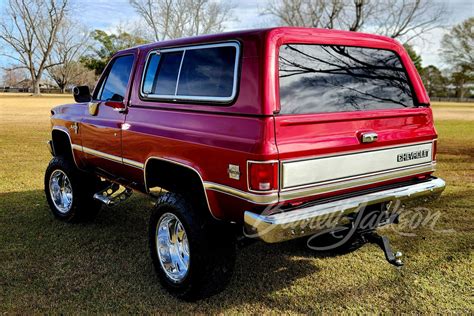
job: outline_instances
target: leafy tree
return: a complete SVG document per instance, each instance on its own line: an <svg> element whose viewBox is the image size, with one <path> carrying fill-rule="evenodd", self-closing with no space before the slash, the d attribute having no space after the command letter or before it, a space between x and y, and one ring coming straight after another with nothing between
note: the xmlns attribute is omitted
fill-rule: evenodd
<svg viewBox="0 0 474 316"><path fill-rule="evenodd" d="M465 65L470 65L474 64L474 16L453 27L450 32L444 35L441 43L442 48L441 50L443 59L449 64L454 66Z"/></svg>
<svg viewBox="0 0 474 316"><path fill-rule="evenodd" d="M449 83L448 80L436 66L430 65L422 69L420 73L422 79L425 87L429 95L433 97L448 97L448 89L447 87Z"/></svg>
<svg viewBox="0 0 474 316"><path fill-rule="evenodd" d="M445 34L441 42L442 46L441 50L443 59L452 67L451 84L455 85L456 97L460 98L470 96L474 82L474 17L471 17L452 28L448 34Z"/></svg>
<svg viewBox="0 0 474 316"><path fill-rule="evenodd" d="M473 91L474 81L474 69L473 65L467 64L462 64L457 67L455 71L451 75L451 83L455 88L455 96L458 98L463 98L471 96Z"/></svg>
<svg viewBox="0 0 474 316"><path fill-rule="evenodd" d="M414 64L418 72L421 73L423 69L422 64L422 59L420 55L418 55L412 46L408 44L404 44L404 46L407 52Z"/></svg>
<svg viewBox="0 0 474 316"><path fill-rule="evenodd" d="M108 34L104 31L100 30L96 30L91 33L91 37L94 39L95 43L91 48L92 54L81 57L80 61L87 68L95 71L96 75L100 75L113 55L118 51L128 48L147 43L144 39L138 36L130 34L121 30L118 30L117 34Z"/></svg>

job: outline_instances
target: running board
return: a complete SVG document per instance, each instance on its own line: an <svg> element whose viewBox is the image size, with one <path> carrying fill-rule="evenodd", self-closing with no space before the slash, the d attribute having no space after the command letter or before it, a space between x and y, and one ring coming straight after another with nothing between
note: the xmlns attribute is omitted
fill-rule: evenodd
<svg viewBox="0 0 474 316"><path fill-rule="evenodd" d="M132 195L133 191L132 189L121 186L113 182L111 185L104 189L94 194L93 198L99 201L108 206L115 206L128 199Z"/></svg>

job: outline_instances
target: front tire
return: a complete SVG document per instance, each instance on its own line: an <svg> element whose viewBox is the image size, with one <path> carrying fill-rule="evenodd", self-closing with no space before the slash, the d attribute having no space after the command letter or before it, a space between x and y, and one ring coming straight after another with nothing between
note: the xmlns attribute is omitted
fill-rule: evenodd
<svg viewBox="0 0 474 316"><path fill-rule="evenodd" d="M93 195L98 188L100 181L96 176L85 173L77 169L74 163L62 156L56 156L51 160L46 170L44 182L46 199L54 216L59 219L68 222L72 222L87 221L93 219L97 214L101 207L101 203L93 199Z"/></svg>
<svg viewBox="0 0 474 316"><path fill-rule="evenodd" d="M159 197L157 204L151 215L149 226L149 241L151 257L156 271L163 286L171 293L179 298L190 301L209 297L222 291L231 279L235 262L236 249L234 236L229 228L225 225L209 218L204 214L197 212L185 197L179 194L168 192Z"/></svg>

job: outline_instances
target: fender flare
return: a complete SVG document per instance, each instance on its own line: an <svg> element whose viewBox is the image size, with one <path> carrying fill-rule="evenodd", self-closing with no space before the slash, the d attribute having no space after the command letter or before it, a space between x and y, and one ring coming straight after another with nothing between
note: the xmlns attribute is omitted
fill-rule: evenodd
<svg viewBox="0 0 474 316"><path fill-rule="evenodd" d="M146 193L149 193L149 189L147 183L147 172L146 170L149 162L154 160L161 161L177 165L181 167L188 168L186 169L190 170L198 176L206 203L209 211L212 217L217 220L221 220L219 218L215 216L212 210L206 190L206 187L203 179L199 171L195 168L187 164L170 159L156 156L151 156L146 159L143 170L144 176L144 185Z"/></svg>
<svg viewBox="0 0 474 316"><path fill-rule="evenodd" d="M61 126L53 126L51 132L52 134L55 130L56 131L60 132L66 135L69 141L71 153L75 166L79 169L80 169L75 157L74 150L75 149L82 151L82 147L78 145L73 144L70 136L66 128ZM54 151L56 152L56 151L54 143L54 139L52 139L52 143Z"/></svg>

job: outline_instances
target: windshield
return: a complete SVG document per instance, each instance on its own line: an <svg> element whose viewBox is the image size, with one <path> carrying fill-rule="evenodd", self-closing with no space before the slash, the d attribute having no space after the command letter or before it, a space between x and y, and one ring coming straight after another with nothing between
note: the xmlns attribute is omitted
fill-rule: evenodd
<svg viewBox="0 0 474 316"><path fill-rule="evenodd" d="M378 49L344 46L289 44L281 46L279 53L279 73L281 114L292 114L330 112L353 111L414 107L412 92L406 73L398 56L392 51Z"/></svg>

